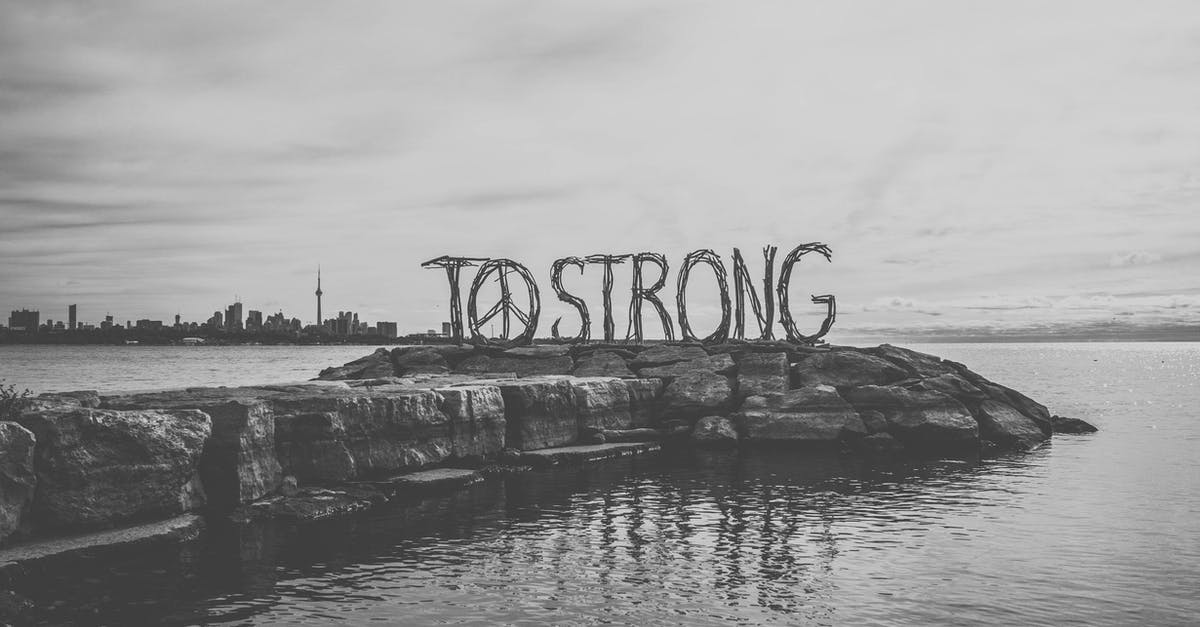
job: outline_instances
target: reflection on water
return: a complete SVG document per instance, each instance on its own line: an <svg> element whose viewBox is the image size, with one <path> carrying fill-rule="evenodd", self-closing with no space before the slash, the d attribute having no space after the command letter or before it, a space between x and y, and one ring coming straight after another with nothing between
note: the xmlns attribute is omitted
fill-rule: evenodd
<svg viewBox="0 0 1200 627"><path fill-rule="evenodd" d="M1197 418L1200 345L1118 345L939 346L933 350L1045 401L1058 413L1086 418L1102 428L1098 434L1060 438L1031 454L975 462L947 461L871 464L851 457L759 451L751 455L684 453L610 461L588 469L536 472L489 481L451 497L393 507L359 517L307 525L267 524L212 529L202 542L183 549L127 561L100 560L52 579L35 575L20 581L21 592L37 600L46 623L127 624L255 624L396 623L869 624L1173 625L1194 623L1200 612L1200 422Z"/></svg>
<svg viewBox="0 0 1200 627"><path fill-rule="evenodd" d="M175 554L95 567L71 595L71 608L46 614L45 619L85 618L118 624L252 621L258 625L380 620L473 622L566 621L637 623L798 621L822 624L897 620L960 622L956 600L943 598L942 566L924 538L971 539L984 521L998 517L1037 466L1037 455L975 463L948 461L901 465L873 465L845 457L758 452L751 456L681 452L654 458L616 460L595 468L533 473L493 480L454 496L399 506L363 517L296 526L271 523L211 529L205 541ZM1017 620L1030 612L1008 613L1004 599L962 598L977 620ZM43 605L51 604L81 576L77 570L56 584L41 582L30 594ZM996 580L997 593L1009 585Z"/></svg>

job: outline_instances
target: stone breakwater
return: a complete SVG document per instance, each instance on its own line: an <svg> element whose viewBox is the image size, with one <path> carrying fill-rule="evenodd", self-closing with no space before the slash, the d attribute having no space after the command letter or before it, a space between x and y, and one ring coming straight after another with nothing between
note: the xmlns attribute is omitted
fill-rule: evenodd
<svg viewBox="0 0 1200 627"><path fill-rule="evenodd" d="M102 396L90 391L38 396L12 421L0 422L0 542L22 546L45 538L154 523L194 512L243 520L267 517L309 519L367 509L396 497L456 489L479 480L486 473L656 450L662 445L835 447L863 453L976 454L1036 447L1057 431L1088 430L1086 423L1061 419L1021 393L988 380L960 364L890 345L864 349L803 347L782 343L742 343L721 345L591 346L542 345L502 350L461 346L385 348L352 363L322 371L318 381L288 385L206 388ZM7 564L0 551L0 576Z"/></svg>

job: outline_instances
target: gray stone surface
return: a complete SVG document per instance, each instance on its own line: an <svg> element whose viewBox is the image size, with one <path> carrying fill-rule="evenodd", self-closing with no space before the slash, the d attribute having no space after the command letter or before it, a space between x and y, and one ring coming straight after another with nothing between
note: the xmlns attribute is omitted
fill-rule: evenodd
<svg viewBox="0 0 1200 627"><path fill-rule="evenodd" d="M555 377L498 380L494 383L500 388L505 403L506 433L506 446L524 450L531 450L562 446L578 442L579 429L575 390L568 379Z"/></svg>
<svg viewBox="0 0 1200 627"><path fill-rule="evenodd" d="M789 366L787 353L783 352L765 353L752 353L743 354L738 361L737 388L738 395L744 397L758 395L783 393L789 389Z"/></svg>
<svg viewBox="0 0 1200 627"><path fill-rule="evenodd" d="M152 411L122 411L76 408L22 414L20 423L33 432L37 442L34 467L37 477L37 492L34 504L35 525L45 528L82 528L107 526L129 520L178 515L203 505L204 497L198 475L201 452L211 433L212 423L207 414L194 410Z"/></svg>
<svg viewBox="0 0 1200 627"><path fill-rule="evenodd" d="M36 477L34 469L34 459L35 445L34 434L15 422L0 422L0 546L13 534L21 528L25 516L31 506L36 486Z"/></svg>
<svg viewBox="0 0 1200 627"><path fill-rule="evenodd" d="M510 372L515 373L520 377L530 377L544 375L566 375L571 373L575 366L574 361L567 355L543 358L495 357L487 355L476 355L467 358L457 365L454 371L467 374L474 374L492 372Z"/></svg>
<svg viewBox="0 0 1200 627"><path fill-rule="evenodd" d="M1034 421L1009 405L995 401L988 400L982 402L975 415L979 424L982 439L992 442L1005 449L1030 450L1049 438Z"/></svg>
<svg viewBox="0 0 1200 627"><path fill-rule="evenodd" d="M813 354L806 356L792 367L791 378L793 387L824 385L839 387L869 385L886 385L908 377L906 371L885 359L852 350L840 350L831 352Z"/></svg>
<svg viewBox="0 0 1200 627"><path fill-rule="evenodd" d="M32 541L0 550L0 587L12 578L20 576L38 562L52 559L59 563L64 563L71 559L96 559L137 549L148 550L197 538L204 527L204 519L194 514L186 514L160 521L115 529L57 538Z"/></svg>
<svg viewBox="0 0 1200 627"><path fill-rule="evenodd" d="M640 352L630 363L630 367L634 369L671 364L683 361L705 358L708 354L702 347L694 345L681 346L677 345L657 345Z"/></svg>
<svg viewBox="0 0 1200 627"><path fill-rule="evenodd" d="M789 391L785 393L750 397L745 400L738 415L741 430L747 442L765 442L832 443L867 435L867 429L860 417L832 386L814 386Z"/></svg>
<svg viewBox="0 0 1200 627"><path fill-rule="evenodd" d="M552 448L522 452L520 459L521 463L534 466L563 465L579 465L602 460L660 451L662 446L656 442L639 442L637 443L611 443Z"/></svg>
<svg viewBox="0 0 1200 627"><path fill-rule="evenodd" d="M637 376L630 369L625 359L611 351L598 351L582 356L577 360L577 364L572 374L579 376L591 377L595 376L606 377L632 378Z"/></svg>
<svg viewBox="0 0 1200 627"><path fill-rule="evenodd" d="M727 417L715 416L705 416L698 420L691 433L691 438L694 443L700 446L716 448L726 448L736 446L738 442L738 433L732 420Z"/></svg>
<svg viewBox="0 0 1200 627"><path fill-rule="evenodd" d="M330 381L332 380L363 379L393 376L395 372L391 359L389 350L385 348L379 348L373 353L364 357L341 366L328 368L319 372L318 379Z"/></svg>
<svg viewBox="0 0 1200 627"><path fill-rule="evenodd" d="M432 390L392 386L352 389L306 387L270 398L276 417L276 445L278 458L284 473L296 476L303 485L341 481L349 479L416 470L446 460L452 454L451 419L441 411L442 396Z"/></svg>
<svg viewBox="0 0 1200 627"><path fill-rule="evenodd" d="M575 394L579 428L608 429L629 429L632 425L629 388L624 380L617 378L572 378L571 384Z"/></svg>
<svg viewBox="0 0 1200 627"><path fill-rule="evenodd" d="M460 459L479 459L492 457L505 448L506 427L505 410L500 388L489 385L465 385L465 386L437 388L441 401L440 408L450 421L451 456Z"/></svg>
<svg viewBox="0 0 1200 627"><path fill-rule="evenodd" d="M389 498L404 497L429 496L447 494L482 481L484 477L479 471L454 468L437 468L393 477L383 481L372 482L371 485L385 494Z"/></svg>
<svg viewBox="0 0 1200 627"><path fill-rule="evenodd" d="M731 407L733 391L727 376L703 370L682 373L674 378L664 391L663 398L663 410L664 416L679 418L697 417L709 414L722 413Z"/></svg>
<svg viewBox="0 0 1200 627"><path fill-rule="evenodd" d="M676 362L669 364L642 368L638 370L639 376L646 378L672 378L699 372L719 373L723 374L732 371L735 366L733 359L727 354L707 355L686 361Z"/></svg>
<svg viewBox="0 0 1200 627"><path fill-rule="evenodd" d="M910 449L943 451L958 450L970 452L979 450L979 426L965 406L956 400L939 392L931 391L911 391L898 386L864 386L847 390L844 396L858 412L876 411L884 416L888 424L888 432Z"/></svg>
<svg viewBox="0 0 1200 627"><path fill-rule="evenodd" d="M103 408L125 410L162 410L197 409L208 415L212 421L212 436L206 444L201 458L200 471L209 505L221 510L231 509L274 492L279 486L282 476L280 465L276 455L275 416L268 402L252 398L219 399L206 392L180 390L157 393L103 397Z"/></svg>
<svg viewBox="0 0 1200 627"><path fill-rule="evenodd" d="M631 423L633 427L657 426L662 410L662 395L664 386L661 379L626 379L625 383L629 394Z"/></svg>
<svg viewBox="0 0 1200 627"><path fill-rule="evenodd" d="M949 373L953 375L956 371L951 362L946 362L936 356L887 344L883 344L877 347L864 349L863 352L885 359L905 370L908 376L927 378Z"/></svg>

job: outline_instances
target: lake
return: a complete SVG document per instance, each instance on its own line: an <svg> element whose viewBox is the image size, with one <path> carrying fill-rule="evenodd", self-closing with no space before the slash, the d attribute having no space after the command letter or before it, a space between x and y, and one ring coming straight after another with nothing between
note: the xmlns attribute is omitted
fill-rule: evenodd
<svg viewBox="0 0 1200 627"><path fill-rule="evenodd" d="M1034 453L977 461L945 460L880 464L845 455L769 452L714 454L688 451L608 462L584 469L535 472L486 481L452 497L398 505L364 516L304 525L270 524L212 528L204 541L166 554L93 564L37 583L36 597L47 623L156 624L322 624L326 623L483 624L989 624L1085 625L1194 624L1200 611L1200 347L1198 343L908 345L956 361L1045 403L1052 412L1091 421L1101 432L1083 436L1060 435ZM319 369L367 354L371 347L2 347L0 377L38 392L82 388L111 390L278 382L311 378Z"/></svg>

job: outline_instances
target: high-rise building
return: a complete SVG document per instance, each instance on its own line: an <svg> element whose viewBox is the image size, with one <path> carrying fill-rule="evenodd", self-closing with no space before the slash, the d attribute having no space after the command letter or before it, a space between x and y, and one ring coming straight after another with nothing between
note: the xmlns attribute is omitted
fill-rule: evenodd
<svg viewBox="0 0 1200 627"><path fill-rule="evenodd" d="M389 322L381 321L376 324L379 335L388 338L396 338L398 334L397 323L395 322Z"/></svg>
<svg viewBox="0 0 1200 627"><path fill-rule="evenodd" d="M8 326L11 331L22 331L32 333L37 332L40 324L40 312L23 309L19 311L13 310L11 313Z"/></svg>
<svg viewBox="0 0 1200 627"><path fill-rule="evenodd" d="M68 308L68 320L69 318L68 328L71 330L75 330L77 327L77 304L71 304Z"/></svg>
<svg viewBox="0 0 1200 627"><path fill-rule="evenodd" d="M225 316L226 330L230 332L238 332L242 331L243 325L242 320L243 310L243 306L241 302L235 302L227 307Z"/></svg>
<svg viewBox="0 0 1200 627"><path fill-rule="evenodd" d="M221 311L215 311L212 317L207 322L207 323L211 330L223 329L224 326L223 315Z"/></svg>
<svg viewBox="0 0 1200 627"><path fill-rule="evenodd" d="M322 298L323 292L321 288L321 279L320 266L318 267L317 288L315 292L317 300L317 325L323 325L324 322L322 316Z"/></svg>
<svg viewBox="0 0 1200 627"><path fill-rule="evenodd" d="M261 332L263 329L263 319L262 312L257 310L250 310L246 322L246 332Z"/></svg>
<svg viewBox="0 0 1200 627"><path fill-rule="evenodd" d="M450 322L442 322L442 337L450 337L452 329Z"/></svg>

